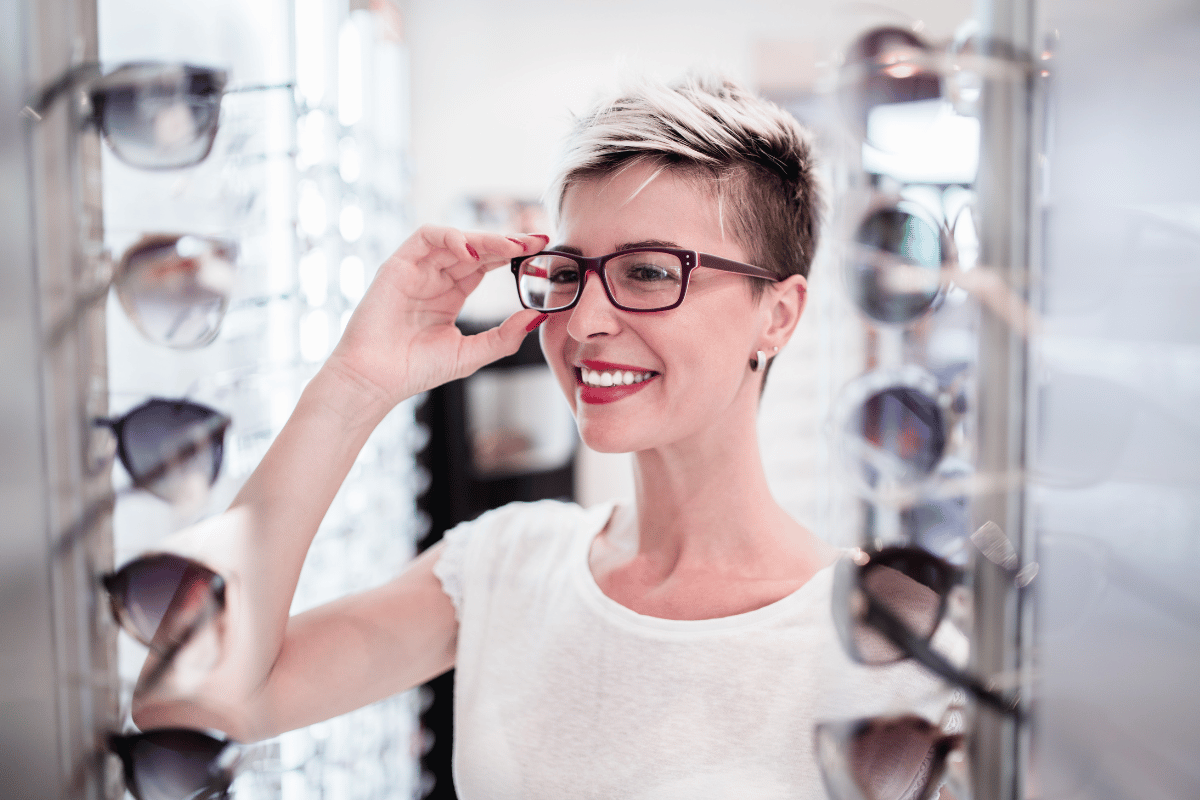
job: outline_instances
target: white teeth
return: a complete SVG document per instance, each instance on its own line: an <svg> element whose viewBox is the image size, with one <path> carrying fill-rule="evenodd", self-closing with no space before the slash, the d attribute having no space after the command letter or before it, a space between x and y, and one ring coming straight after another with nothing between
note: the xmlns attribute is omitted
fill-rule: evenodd
<svg viewBox="0 0 1200 800"><path fill-rule="evenodd" d="M597 371L581 368L582 381L586 385L596 387L608 387L637 384L647 380L655 373L649 372L617 371Z"/></svg>

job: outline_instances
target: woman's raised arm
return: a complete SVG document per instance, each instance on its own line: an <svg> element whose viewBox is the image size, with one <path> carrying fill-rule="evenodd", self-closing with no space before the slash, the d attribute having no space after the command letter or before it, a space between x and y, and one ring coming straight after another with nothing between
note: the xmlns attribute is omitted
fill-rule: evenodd
<svg viewBox="0 0 1200 800"><path fill-rule="evenodd" d="M398 402L474 371L517 350L537 312L520 310L492 331L464 337L454 323L467 295L478 285L485 272L544 246L544 237L465 233L450 228L422 227L382 265L332 355L304 391L291 417L225 514L182 533L171 546L209 564L227 579L226 610L216 625L183 648L161 680L134 693L134 718L141 727L180 725L214 727L242 740L258 739L341 713L420 683L452 665L457 627L452 606L432 572L439 548L431 549L388 584L323 606L289 620L289 610L304 559L324 515L370 433ZM195 670L198 654L209 643L216 660Z"/></svg>

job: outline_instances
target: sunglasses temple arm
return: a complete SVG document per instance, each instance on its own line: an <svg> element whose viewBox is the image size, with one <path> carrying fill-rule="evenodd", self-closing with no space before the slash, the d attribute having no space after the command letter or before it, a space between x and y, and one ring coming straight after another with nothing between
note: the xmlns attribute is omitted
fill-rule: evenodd
<svg viewBox="0 0 1200 800"><path fill-rule="evenodd" d="M43 115L51 105L60 95L69 90L79 83L99 73L101 64L91 62L71 66L57 78L34 95L21 110L22 115L36 122L41 120Z"/></svg>
<svg viewBox="0 0 1200 800"><path fill-rule="evenodd" d="M1021 715L1018 697L1006 698L986 686L977 678L957 668L920 637L915 635L882 604L867 594L868 606L865 621L883 634L895 645L927 669L953 684L971 693L978 701L1003 714L1020 719Z"/></svg>
<svg viewBox="0 0 1200 800"><path fill-rule="evenodd" d="M52 350L58 346L68 334L76 328L82 318L90 309L104 301L107 297L110 287L110 283L105 283L102 287L95 289L78 299L70 312L51 329L45 340L45 347Z"/></svg>
<svg viewBox="0 0 1200 800"><path fill-rule="evenodd" d="M224 90L224 94L237 93L267 91L281 89L294 89L296 84L293 80L288 82L273 84L257 84L231 87Z"/></svg>

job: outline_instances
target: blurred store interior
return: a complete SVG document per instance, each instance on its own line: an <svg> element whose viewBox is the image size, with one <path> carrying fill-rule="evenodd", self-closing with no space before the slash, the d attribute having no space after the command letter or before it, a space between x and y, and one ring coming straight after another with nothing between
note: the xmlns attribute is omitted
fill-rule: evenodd
<svg viewBox="0 0 1200 800"><path fill-rule="evenodd" d="M830 206L803 322L773 367L758 421L771 490L795 518L839 547L912 541L974 574L971 666L1000 690L1018 692L1031 714L1023 723L982 715L970 733L974 800L1176 799L1200 797L1200 581L1200 227L1200 164L1191 145L1200 126L1200 8L1193 1L897 0L874 2L509 0L209 0L11 0L1 9L3 230L10 249L2 280L6 534L0 552L4 604L0 688L0 794L14 798L124 798L120 761L102 751L105 732L127 727L129 695L148 649L117 629L96 579L227 505L281 426L387 255L422 222L507 232L553 233L540 201L572 115L631 75L673 78L695 68L720 71L782 104L813 129ZM329 513L306 562L293 611L384 581L456 523L512 500L558 497L588 505L631 493L630 457L587 450L533 336L516 355L399 406L371 438ZM235 785L239 798L451 798L452 684L447 677L359 711L273 739ZM213 66L228 74L212 151L191 166L147 169L82 125L71 89L38 113L21 110L72 66L99 62L106 70L142 61ZM101 419L120 419L151 397L185 398L228 415L219 477L180 503L137 489ZM192 343L171 343L120 271L149 253L153 235L234 263L215 317ZM935 89L906 103L879 98L852 62L866 32L884 27L908 31L923 53L884 80ZM495 270L467 303L459 326L482 331L520 307L507 269ZM877 254L898 213L906 234L891 252L909 265L898 280L883 274ZM1012 548L998 563L969 535L992 520ZM936 425L913 409L927 402Z"/></svg>

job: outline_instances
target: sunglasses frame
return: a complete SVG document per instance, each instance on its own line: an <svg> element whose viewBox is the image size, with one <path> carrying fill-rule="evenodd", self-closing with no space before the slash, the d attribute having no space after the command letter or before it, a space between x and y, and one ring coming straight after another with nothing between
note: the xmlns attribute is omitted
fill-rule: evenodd
<svg viewBox="0 0 1200 800"><path fill-rule="evenodd" d="M106 72L99 63L86 63L70 67L63 74L40 91L23 109L23 113L36 121L40 119L59 96L77 89L81 90L80 118L84 127L94 126L108 143L111 150L120 160L136 168L152 171L184 168L200 163L210 154L219 128L221 101L226 91L228 73L222 69L176 62L138 61L121 64ZM138 85L138 80L129 81L128 74L140 72L145 73L158 72L158 74L180 73L188 78L206 78L213 87L198 96L213 96L215 111L210 124L200 131L206 140L203 152L185 161L162 164L140 163L133 159L116 144L105 120L104 109L108 93L127 86ZM142 83L150 83L143 76Z"/></svg>
<svg viewBox="0 0 1200 800"><path fill-rule="evenodd" d="M221 575L198 561L173 553L155 553L144 555L127 562L118 569L104 574L99 579L108 595L114 620L135 639L148 647L153 647L153 640L147 640L132 621L127 609L128 601L127 594L132 576L131 570L152 566L163 561L182 563L185 570L199 571L208 584L208 592L213 601L215 610L190 624L181 637L171 641L168 650L180 647L206 622L224 611L226 603L225 590L227 584Z"/></svg>
<svg viewBox="0 0 1200 800"><path fill-rule="evenodd" d="M178 752L177 748L164 741L172 738L189 740L214 750L208 769L210 779L201 789L187 796L189 800L227 800L230 796L230 791L238 764L242 761L245 746L218 731L186 728L161 728L125 734L109 733L106 741L108 750L121 759L127 789L138 800L148 800L138 777L138 765L135 760L134 748L144 741L165 749Z"/></svg>
<svg viewBox="0 0 1200 800"><path fill-rule="evenodd" d="M959 265L958 251L951 229L942 216L932 211L922 203L906 198L878 194L850 213L844 225L853 230L846 237L846 251L843 255L841 272L842 284L855 310L871 324L882 328L905 329L934 314L942 305L952 282L947 274ZM903 256L861 242L862 229L874 218L890 212L908 216L928 226L936 237L941 251L941 258L937 270L937 290L920 310L901 319L888 319L871 312L860 299L862 293L857 283L871 278L879 285L885 283L889 273L916 272L919 278L924 278L927 267L910 263ZM886 296L895 296L903 293L889 289L882 293Z"/></svg>
<svg viewBox="0 0 1200 800"><path fill-rule="evenodd" d="M979 702L1000 713L1020 719L1023 715L1018 695L1005 696L985 684L977 677L957 667L931 646L930 639L916 634L882 602L865 589L862 572L871 564L882 567L883 555L900 554L921 560L951 580L944 592L939 592L941 603L937 618L938 626L944 619L950 589L961 583L965 573L942 559L919 548L900 546L870 551L859 549L850 557L842 559L835 568L832 606L835 626L845 651L856 662L871 665L896 662L868 662L854 644L854 626L859 624L871 627L905 655L901 658L911 658L929 671L969 693Z"/></svg>
<svg viewBox="0 0 1200 800"><path fill-rule="evenodd" d="M511 261L511 268L517 284L518 297L523 307L547 313L556 313L574 308L581 298L585 287L587 272L596 272L611 304L619 310L636 313L650 313L669 310L678 307L684 301L692 269L703 267L773 282L783 281L783 277L774 274L763 268L692 250L656 246L631 248L597 257L591 257L555 250L543 250L539 252L515 257ZM622 305L613 296L605 271L605 264L615 258L639 252L654 252L670 254L680 258L682 272L679 298L670 305L654 308L634 308ZM520 270L522 262L541 256L557 256L575 261L579 265L580 275L575 297L565 306L551 310L538 309L526 304L521 292L521 279Z"/></svg>
<svg viewBox="0 0 1200 800"><path fill-rule="evenodd" d="M154 482L167 475L173 467L196 455L202 446L211 446L214 452L213 469L208 482L210 487L216 482L223 462L224 438L232 421L230 417L207 406L187 400L152 397L119 417L111 418L97 418L92 421L95 426L109 428L116 438L118 456L136 486L170 502L171 498L162 496L152 489ZM190 427L203 427L201 441L196 437L189 438L185 445L146 473L142 474L135 470L124 433L125 427L134 415L146 409L159 404L190 408L203 413L206 417L202 423L193 423Z"/></svg>

